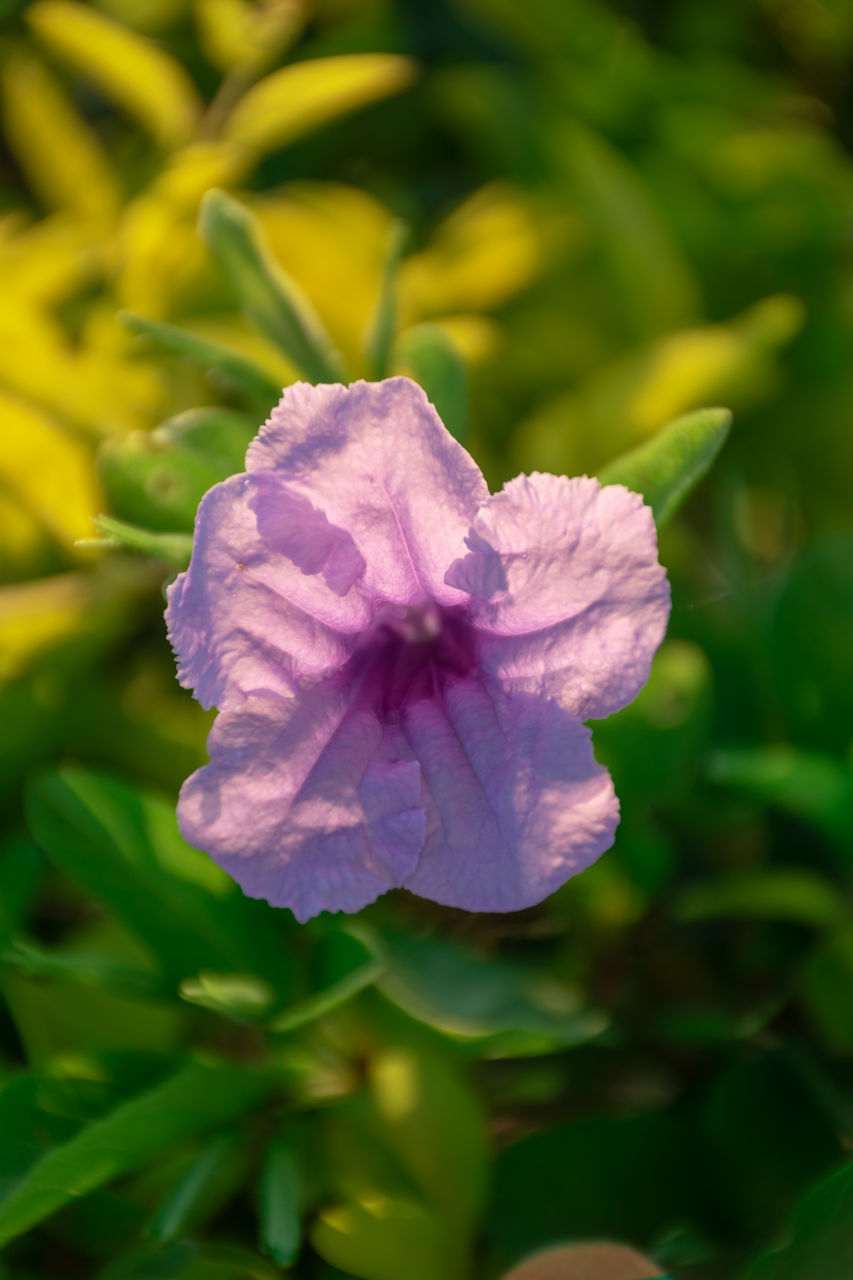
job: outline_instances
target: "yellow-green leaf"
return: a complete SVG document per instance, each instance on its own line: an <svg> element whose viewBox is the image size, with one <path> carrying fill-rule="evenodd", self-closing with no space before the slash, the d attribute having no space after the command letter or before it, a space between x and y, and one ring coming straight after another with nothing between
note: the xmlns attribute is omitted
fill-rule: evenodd
<svg viewBox="0 0 853 1280"><path fill-rule="evenodd" d="M363 1280L399 1280L404 1276L409 1280L434 1280L438 1277L456 1277L457 1271L448 1253L442 1225L434 1214L411 1200L367 1192L344 1205L323 1210L311 1231L311 1242L314 1249L324 1260Z"/></svg>
<svg viewBox="0 0 853 1280"><path fill-rule="evenodd" d="M295 282L272 257L258 224L249 210L224 192L215 189L208 192L202 202L200 218L200 233L221 270L229 281L246 317L294 363L312 382L336 382L344 379L341 362L311 302Z"/></svg>
<svg viewBox="0 0 853 1280"><path fill-rule="evenodd" d="M4 63L1 75L5 135L17 161L38 197L48 206L68 210L87 220L108 221L117 211L119 196L106 157L97 138L76 110L54 78L41 63L21 51Z"/></svg>
<svg viewBox="0 0 853 1280"><path fill-rule="evenodd" d="M148 129L163 146L178 146L192 135L200 112L200 102L195 88L183 67L162 49L87 6L68 0L39 0L27 10L27 17L37 34L50 49L97 83L100 89Z"/></svg>
<svg viewBox="0 0 853 1280"><path fill-rule="evenodd" d="M298 35L305 18L305 7L301 0L278 0L260 5L253 4L246 0L196 0L195 13L201 46L208 60L215 66L226 72L238 68L242 71L251 71L270 64Z"/></svg>
<svg viewBox="0 0 853 1280"><path fill-rule="evenodd" d="M312 60L291 65L273 73L251 88L237 104L223 129L227 138L254 151L263 152L281 146L331 120L405 88L414 78L414 65L410 59L396 55L374 54L353 54Z"/></svg>
<svg viewBox="0 0 853 1280"><path fill-rule="evenodd" d="M726 408L700 409L671 423L650 440L612 462L599 473L603 484L621 484L643 495L648 505L652 507L658 528L666 522L709 469L726 439L731 425L731 414Z"/></svg>
<svg viewBox="0 0 853 1280"><path fill-rule="evenodd" d="M0 487L11 492L59 542L68 545L91 532L90 518L102 504L95 478L93 460L85 447L60 429L49 417L33 407L0 392L0 416L4 429L4 446L0 463Z"/></svg>

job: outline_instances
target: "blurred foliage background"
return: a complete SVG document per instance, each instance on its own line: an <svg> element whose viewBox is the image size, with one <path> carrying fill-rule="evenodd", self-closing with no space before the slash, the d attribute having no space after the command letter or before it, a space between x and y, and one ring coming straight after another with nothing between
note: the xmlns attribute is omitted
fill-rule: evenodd
<svg viewBox="0 0 853 1280"><path fill-rule="evenodd" d="M551 1242L609 1236L645 1249L680 1280L823 1280L853 1272L853 756L853 524L851 517L853 378L853 9L842 0L271 0L0 0L0 428L0 802L0 1242L0 1277L243 1280L281 1274L330 1280L493 1280L518 1259ZM731 405L736 426L710 477L661 536L675 597L672 625L646 690L629 710L596 727L596 751L613 771L624 814L614 850L539 908L511 917L470 917L395 893L354 919L323 917L306 927L243 897L174 831L176 788L202 760L209 719L176 685L162 622L162 584L183 555L200 493L234 469L281 385L310 370L268 304L266 269L349 377L413 372L497 485L522 468L593 473L682 413L709 403ZM267 244L253 293L216 220L242 207ZM198 235L199 204L212 186L238 198L211 203ZM152 556L103 545L134 540Z"/></svg>

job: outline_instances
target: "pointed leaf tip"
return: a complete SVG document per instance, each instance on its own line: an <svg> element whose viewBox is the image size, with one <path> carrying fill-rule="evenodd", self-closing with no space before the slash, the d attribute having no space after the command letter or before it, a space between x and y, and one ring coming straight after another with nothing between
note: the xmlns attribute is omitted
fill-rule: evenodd
<svg viewBox="0 0 853 1280"><path fill-rule="evenodd" d="M599 473L602 484L620 484L641 494L652 508L659 528L665 524L711 466L729 434L733 417L726 408L706 408L684 415L666 426L651 439L611 462Z"/></svg>
<svg viewBox="0 0 853 1280"><path fill-rule="evenodd" d="M220 269L229 282L246 318L286 356L312 383L347 381L342 362L311 303L297 284L274 259L265 244L261 229L250 210L222 190L213 188L202 199L199 218L199 232Z"/></svg>

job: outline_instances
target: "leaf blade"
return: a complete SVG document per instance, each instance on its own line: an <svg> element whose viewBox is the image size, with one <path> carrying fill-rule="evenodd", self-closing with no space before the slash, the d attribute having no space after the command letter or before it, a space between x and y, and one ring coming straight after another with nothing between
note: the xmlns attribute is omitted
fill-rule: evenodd
<svg viewBox="0 0 853 1280"><path fill-rule="evenodd" d="M271 1094L275 1081L270 1075L253 1075L246 1071L191 1062L163 1083L123 1104L41 1158L0 1205L0 1247L35 1225L77 1196L83 1195L110 1180L137 1167L171 1144L239 1116Z"/></svg>
<svg viewBox="0 0 853 1280"><path fill-rule="evenodd" d="M722 407L698 410L677 419L665 427L653 438L611 462L600 471L599 478L603 484L620 484L642 494L654 513L658 527L662 527L671 517L698 482L707 473L726 440L731 426L731 413Z"/></svg>
<svg viewBox="0 0 853 1280"><path fill-rule="evenodd" d="M202 201L199 222L201 236L232 288L247 318L268 338L313 382L334 382L346 380L341 361L309 300L268 251L257 223L248 209L219 189L208 190Z"/></svg>

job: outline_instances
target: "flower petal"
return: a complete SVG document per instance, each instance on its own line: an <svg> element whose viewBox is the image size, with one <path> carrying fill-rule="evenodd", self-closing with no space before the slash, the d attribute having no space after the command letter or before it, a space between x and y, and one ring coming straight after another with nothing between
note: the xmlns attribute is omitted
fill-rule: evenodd
<svg viewBox="0 0 853 1280"><path fill-rule="evenodd" d="M647 679L652 658L664 635L671 602L665 572L657 557L657 539L652 513L640 496L619 485L602 487L597 480L536 474L514 478L480 508L467 541L470 552L449 567L447 582L471 594L470 618L479 631L484 670L513 687L550 694L581 719L604 717L631 702Z"/></svg>
<svg viewBox="0 0 853 1280"><path fill-rule="evenodd" d="M353 705L342 683L328 680L293 698L256 697L237 709L219 713L208 742L211 762L192 775L182 787L178 808L179 825L187 842L205 851L237 881L249 896L266 898L273 906L288 906L301 922L323 910L355 912L404 879L413 869L425 838L426 820L421 801L421 774L398 729L382 726L370 709Z"/></svg>
<svg viewBox="0 0 853 1280"><path fill-rule="evenodd" d="M427 841L416 868L404 885L418 895L472 911L513 911L538 903L610 847L618 820L618 806L609 773L593 759L589 730L556 703L529 693L504 694L475 681L457 681L446 687L441 700L422 701L408 708L402 720L404 733L423 774L428 817Z"/></svg>
<svg viewBox="0 0 853 1280"><path fill-rule="evenodd" d="M247 452L246 466L250 472L273 471L326 515L331 524L349 531L366 562L365 589L376 596L402 604L414 604L429 599L448 606L460 602L461 595L444 581L446 568L462 551L470 522L489 493L477 465L447 431L422 390L410 380L400 377L373 384L358 382L350 386L297 384L287 389L271 417Z"/></svg>
<svg viewBox="0 0 853 1280"><path fill-rule="evenodd" d="M318 678L339 667L353 652L357 635L370 621L371 607L359 589L349 589L364 564L348 534L333 527L299 495L290 495L276 477L237 475L213 487L198 508L191 565L169 588L166 615L170 639L178 660L178 678L205 707L233 705L256 692L292 693L303 678Z"/></svg>

